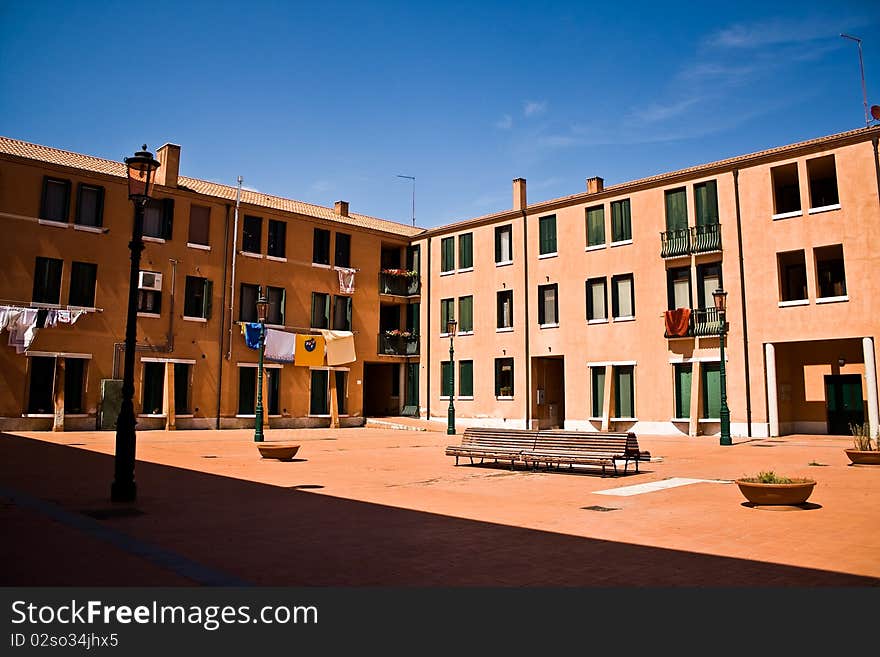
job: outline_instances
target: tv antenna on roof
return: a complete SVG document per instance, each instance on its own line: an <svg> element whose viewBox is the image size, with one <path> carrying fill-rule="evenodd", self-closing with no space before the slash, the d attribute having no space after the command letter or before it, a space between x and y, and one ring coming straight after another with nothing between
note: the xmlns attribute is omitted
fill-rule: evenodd
<svg viewBox="0 0 880 657"><path fill-rule="evenodd" d="M871 119L870 121L867 99L865 83L864 69L863 65L861 39L857 37L841 33L840 36L847 39L857 42L858 46L861 79L866 127L870 127ZM873 107L872 108L872 114L874 114ZM873 118L877 118L876 114Z"/></svg>
<svg viewBox="0 0 880 657"><path fill-rule="evenodd" d="M413 176L401 175L397 175L397 177L412 180L412 211L411 218L413 227L415 227L415 182L416 178Z"/></svg>

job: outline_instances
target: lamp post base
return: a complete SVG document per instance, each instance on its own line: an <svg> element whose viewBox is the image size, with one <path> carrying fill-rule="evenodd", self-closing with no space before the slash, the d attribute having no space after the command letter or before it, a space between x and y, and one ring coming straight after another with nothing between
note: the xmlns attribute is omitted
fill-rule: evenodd
<svg viewBox="0 0 880 657"><path fill-rule="evenodd" d="M134 481L128 482L120 482L114 481L111 486L111 501L124 503L136 501L137 493L136 483Z"/></svg>

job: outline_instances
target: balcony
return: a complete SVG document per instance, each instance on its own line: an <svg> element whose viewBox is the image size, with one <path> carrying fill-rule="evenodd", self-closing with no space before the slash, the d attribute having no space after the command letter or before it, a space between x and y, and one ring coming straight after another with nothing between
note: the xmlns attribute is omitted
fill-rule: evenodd
<svg viewBox="0 0 880 657"><path fill-rule="evenodd" d="M721 237L720 224L716 223L699 226L662 232L661 233L661 258L671 258L695 254L712 252L721 250Z"/></svg>
<svg viewBox="0 0 880 657"><path fill-rule="evenodd" d="M714 308L705 309L695 310L692 313L692 327L693 335L700 337L721 335L722 323L718 310Z"/></svg>
<svg viewBox="0 0 880 657"><path fill-rule="evenodd" d="M379 294L395 296L411 297L420 295L420 279L419 274L405 270L398 270L402 273L379 273Z"/></svg>
<svg viewBox="0 0 880 657"><path fill-rule="evenodd" d="M664 316L665 326L664 337L668 339L673 338L694 337L694 320L693 311L689 308L680 308L673 310L667 310Z"/></svg>
<svg viewBox="0 0 880 657"><path fill-rule="evenodd" d="M688 228L669 231L661 232L661 258L669 258L683 256L690 254L690 232Z"/></svg>
<svg viewBox="0 0 880 657"><path fill-rule="evenodd" d="M419 356L419 335L398 335L380 334L378 337L378 348L377 353L381 355L400 356Z"/></svg>
<svg viewBox="0 0 880 657"><path fill-rule="evenodd" d="M720 224L714 223L690 228L691 236L691 252L695 254L717 251L721 251L721 235Z"/></svg>

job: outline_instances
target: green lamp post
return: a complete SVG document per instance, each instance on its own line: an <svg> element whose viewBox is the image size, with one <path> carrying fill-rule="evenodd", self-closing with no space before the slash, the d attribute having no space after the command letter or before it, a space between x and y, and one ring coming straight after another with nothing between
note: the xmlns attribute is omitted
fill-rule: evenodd
<svg viewBox="0 0 880 657"><path fill-rule="evenodd" d="M262 382L264 373L263 369L265 341L265 323L268 312L268 301L261 291L256 302L257 315L260 326L259 353L259 362L257 384L257 401L255 413L255 425L254 442L264 442L263 423L263 419L264 413L262 395Z"/></svg>
<svg viewBox="0 0 880 657"><path fill-rule="evenodd" d="M720 391L721 397L720 420L720 446L732 446L730 431L730 412L727 404L726 383L725 340L728 329L726 318L726 304L727 292L719 287L712 293L720 324L719 334L720 348Z"/></svg>
<svg viewBox="0 0 880 657"><path fill-rule="evenodd" d="M453 435L456 433L455 426L454 391L454 347L453 342L456 331L457 321L450 318L447 322L447 330L450 340L449 355L450 361L448 382L449 384L449 397L448 418L447 435Z"/></svg>

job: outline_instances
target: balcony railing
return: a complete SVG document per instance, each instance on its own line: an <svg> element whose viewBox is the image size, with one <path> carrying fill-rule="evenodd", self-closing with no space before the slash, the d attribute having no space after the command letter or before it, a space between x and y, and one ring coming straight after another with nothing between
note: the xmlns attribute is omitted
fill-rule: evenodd
<svg viewBox="0 0 880 657"><path fill-rule="evenodd" d="M420 296L420 276L415 276L379 273L379 293L384 294L398 296Z"/></svg>
<svg viewBox="0 0 880 657"><path fill-rule="evenodd" d="M700 226L661 232L661 257L668 258L683 256L690 254L697 254L721 250L721 237L720 224L715 223Z"/></svg>
<svg viewBox="0 0 880 657"><path fill-rule="evenodd" d="M378 338L378 354L398 356L415 356L419 355L419 335L413 335L405 336L380 334Z"/></svg>
<svg viewBox="0 0 880 657"><path fill-rule="evenodd" d="M721 334L722 324L718 310L714 308L695 310L691 314L692 320L692 328L694 336L716 336Z"/></svg>
<svg viewBox="0 0 880 657"><path fill-rule="evenodd" d="M691 252L695 254L721 250L721 237L720 224L714 223L691 228Z"/></svg>

